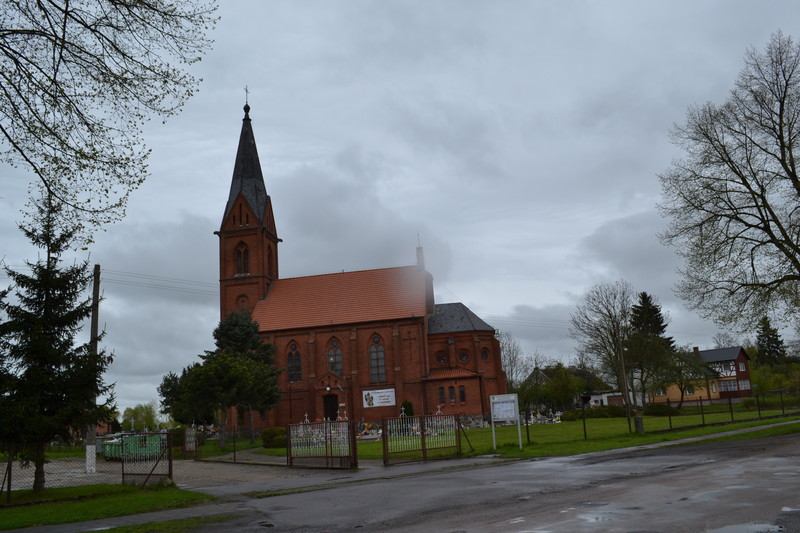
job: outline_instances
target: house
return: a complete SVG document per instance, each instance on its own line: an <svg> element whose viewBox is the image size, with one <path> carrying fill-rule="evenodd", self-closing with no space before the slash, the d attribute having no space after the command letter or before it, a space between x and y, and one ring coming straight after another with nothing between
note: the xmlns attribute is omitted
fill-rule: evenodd
<svg viewBox="0 0 800 533"><path fill-rule="evenodd" d="M709 377L703 382L688 386L683 397L683 401L689 401L744 398L752 395L749 365L750 357L742 346L722 348L701 351L696 346L694 350L706 364L710 372ZM679 402L681 398L680 391L676 385L671 385L666 390L662 390L653 396L653 403Z"/></svg>
<svg viewBox="0 0 800 533"><path fill-rule="evenodd" d="M275 346L277 365L284 370L280 377L281 403L260 418L257 428L336 418L370 422L401 414L403 403L417 415L439 412L482 418L490 414L489 395L506 393L505 376L501 368L500 347L493 328L461 303L435 304L432 275L426 271L422 247L417 249L415 264L387 268L283 278L279 274L279 242L271 199L266 190L249 114L250 107L246 105L230 190L219 232L220 286L220 316L243 309L250 310L263 338Z"/></svg>

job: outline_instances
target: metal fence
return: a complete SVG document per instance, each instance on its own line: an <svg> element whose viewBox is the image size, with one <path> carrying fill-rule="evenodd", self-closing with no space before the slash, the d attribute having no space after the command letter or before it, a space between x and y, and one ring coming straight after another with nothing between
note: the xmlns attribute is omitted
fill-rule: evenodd
<svg viewBox="0 0 800 533"><path fill-rule="evenodd" d="M122 435L119 449L120 455L122 483L126 484L147 485L160 483L166 478L172 479L172 456L171 451L172 435L168 433L142 433ZM110 453L109 449L104 453ZM109 443L105 443L107 448Z"/></svg>
<svg viewBox="0 0 800 533"><path fill-rule="evenodd" d="M680 404L676 402L667 402L661 405L668 407L665 414L670 429L684 428L688 426L699 426L757 420L795 415L800 412L797 398L784 395L783 391L778 390L743 398L711 399L702 397L687 399Z"/></svg>
<svg viewBox="0 0 800 533"><path fill-rule="evenodd" d="M287 466L294 467L341 468L346 469L358 467L354 425L348 421L325 421L323 422L313 422L289 425L287 429Z"/></svg>
<svg viewBox="0 0 800 533"><path fill-rule="evenodd" d="M153 484L172 477L172 468L170 448L171 435L167 433L151 433L147 434L120 434L98 439L95 447L80 445L49 445L45 450L44 478L45 488L68 487L99 484ZM33 464L10 458L4 454L2 481L0 488L0 501L11 502L15 491L33 489L35 469Z"/></svg>
<svg viewBox="0 0 800 533"><path fill-rule="evenodd" d="M424 460L461 454L460 423L457 415L425 415L423 416L406 416L383 419L383 447L384 464L388 466L391 461L405 461Z"/></svg>

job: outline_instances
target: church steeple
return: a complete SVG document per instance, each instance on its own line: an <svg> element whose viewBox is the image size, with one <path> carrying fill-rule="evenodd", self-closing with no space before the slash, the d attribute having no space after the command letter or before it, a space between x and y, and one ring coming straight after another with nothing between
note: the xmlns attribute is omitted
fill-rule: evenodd
<svg viewBox="0 0 800 533"><path fill-rule="evenodd" d="M280 241L277 235L271 202L265 186L249 113L251 107L245 103L243 121L229 194L219 231L215 233L220 237L220 296L221 316L245 308L252 310L258 300L265 298L273 280L278 278L277 248Z"/></svg>

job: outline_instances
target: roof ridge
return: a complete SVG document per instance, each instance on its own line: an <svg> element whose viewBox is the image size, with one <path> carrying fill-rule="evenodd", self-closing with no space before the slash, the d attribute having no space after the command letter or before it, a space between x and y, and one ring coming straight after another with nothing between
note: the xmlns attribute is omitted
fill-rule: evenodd
<svg viewBox="0 0 800 533"><path fill-rule="evenodd" d="M305 279L319 277L333 276L347 274L356 274L368 272L399 270L412 268L416 271L416 265L405 265L407 266L386 267L370 269L354 270L313 274L303 276L285 277L279 278L283 281Z"/></svg>

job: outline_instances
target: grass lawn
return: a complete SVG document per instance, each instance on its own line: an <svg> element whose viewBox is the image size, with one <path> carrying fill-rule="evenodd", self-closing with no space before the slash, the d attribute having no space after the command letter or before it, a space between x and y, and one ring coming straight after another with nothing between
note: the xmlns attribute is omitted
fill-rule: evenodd
<svg viewBox="0 0 800 533"><path fill-rule="evenodd" d="M117 485L92 485L88 486L46 489L41 493L37 494L32 491L15 491L12 500L12 506L0 505L0 529L4 530L43 525L52 525L75 522L190 506L211 499L208 495L173 488L158 487L143 489L136 487Z"/></svg>

